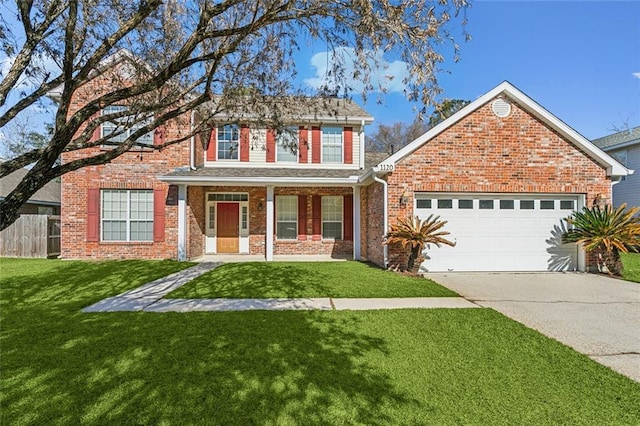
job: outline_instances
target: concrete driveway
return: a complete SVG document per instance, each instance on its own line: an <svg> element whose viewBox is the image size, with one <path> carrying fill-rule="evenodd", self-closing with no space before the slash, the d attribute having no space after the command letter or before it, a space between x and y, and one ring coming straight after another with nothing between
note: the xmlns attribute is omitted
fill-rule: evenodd
<svg viewBox="0 0 640 426"><path fill-rule="evenodd" d="M492 308L517 321L565 344L620 373L640 382L640 284L592 274L572 273L458 273L427 273L427 277L457 292L464 297L484 307Z"/></svg>

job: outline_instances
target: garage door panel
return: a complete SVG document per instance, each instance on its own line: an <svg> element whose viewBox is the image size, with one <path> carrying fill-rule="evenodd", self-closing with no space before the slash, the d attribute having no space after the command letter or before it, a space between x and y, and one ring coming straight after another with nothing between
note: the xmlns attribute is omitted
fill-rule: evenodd
<svg viewBox="0 0 640 426"><path fill-rule="evenodd" d="M457 243L455 247L444 246L440 248L433 246L427 250L428 257L422 265L422 270L435 271L519 271L576 270L579 254L575 244L565 245L561 243L561 235L566 229L566 223L562 220L572 212L561 208L561 201L570 201L566 205L578 206L579 196L521 195L502 196L498 195L465 195L464 199L473 199L473 209L458 209L460 196L453 194L427 194L432 201L432 209L415 209L416 214L422 218L432 214L438 215L448 222L443 229L451 233L448 238ZM437 209L439 198L453 200L453 208ZM494 209L479 209L481 204L486 206L492 204ZM541 209L541 206L552 207L554 209ZM554 202L541 203L541 200ZM533 209L520 207L531 207L533 202ZM422 194L415 194L418 199Z"/></svg>

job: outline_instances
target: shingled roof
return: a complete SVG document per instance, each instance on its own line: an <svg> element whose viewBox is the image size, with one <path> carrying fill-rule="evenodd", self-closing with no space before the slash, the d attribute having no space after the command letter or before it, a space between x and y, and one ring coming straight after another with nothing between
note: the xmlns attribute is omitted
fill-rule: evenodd
<svg viewBox="0 0 640 426"><path fill-rule="evenodd" d="M603 137L593 140L592 143L602 149L608 148L623 144L631 143L635 142L640 143L640 126L619 132Z"/></svg>
<svg viewBox="0 0 640 426"><path fill-rule="evenodd" d="M221 110L213 116L222 120L242 121L271 120L276 118L284 122L293 122L297 123L308 122L359 122L364 120L368 124L374 120L371 115L351 99L332 97L308 97L296 96L280 97L260 96L227 98L216 97L211 101L203 105L200 109L204 112L208 111ZM234 104L222 104L226 101Z"/></svg>
<svg viewBox="0 0 640 426"><path fill-rule="evenodd" d="M318 179L321 181L327 179L336 179L340 180L363 176L370 169L386 158L389 154L377 152L367 152L365 155L365 169L346 169L342 168L328 169L312 167L307 168L297 167L280 168L272 167L201 167L194 170L177 170L168 174L161 179L166 180L170 180L173 178L183 179L188 178L195 181L202 180L207 180L219 178L239 180L246 179L252 180L259 179L279 179L283 178L300 179L307 181Z"/></svg>
<svg viewBox="0 0 640 426"><path fill-rule="evenodd" d="M52 182L47 183L30 198L28 202L32 203L54 205L60 206L61 202L61 186L60 182ZM13 191L28 172L28 170L23 168L16 171L0 179L0 199L4 199L11 191Z"/></svg>
<svg viewBox="0 0 640 426"><path fill-rule="evenodd" d="M352 176L359 176L362 172L361 170L347 169L330 169L308 168L290 168L244 167L201 167L193 171L189 170L171 172L168 176L174 177L211 178L338 178L348 178Z"/></svg>

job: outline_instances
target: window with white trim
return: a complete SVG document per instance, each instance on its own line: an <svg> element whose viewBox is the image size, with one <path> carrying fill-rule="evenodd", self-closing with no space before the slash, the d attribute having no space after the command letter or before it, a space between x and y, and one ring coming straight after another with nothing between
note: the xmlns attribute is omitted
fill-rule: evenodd
<svg viewBox="0 0 640 426"><path fill-rule="evenodd" d="M116 144L124 142L129 136L148 124L153 120L152 116L142 120L136 120L135 116L130 115L117 118L102 123L101 128L101 137L107 137L114 133L118 133L107 140L107 143ZM119 113L127 110L127 106L108 106L102 110L101 114L104 115ZM153 130L139 137L136 141L141 144L152 145L154 144ZM127 124L130 122L135 122L132 124Z"/></svg>
<svg viewBox="0 0 640 426"><path fill-rule="evenodd" d="M278 240L296 240L298 234L297 230L298 196L276 196L276 236Z"/></svg>
<svg viewBox="0 0 640 426"><path fill-rule="evenodd" d="M234 124L226 124L217 128L217 158L220 160L238 160L240 131L238 125Z"/></svg>
<svg viewBox="0 0 640 426"><path fill-rule="evenodd" d="M322 162L327 163L343 163L343 129L340 127L322 127Z"/></svg>
<svg viewBox="0 0 640 426"><path fill-rule="evenodd" d="M101 241L153 241L153 190L114 190L106 189L101 191Z"/></svg>
<svg viewBox="0 0 640 426"><path fill-rule="evenodd" d="M298 129L293 127L279 131L276 137L276 158L277 162L297 162Z"/></svg>
<svg viewBox="0 0 640 426"><path fill-rule="evenodd" d="M338 240L342 239L343 219L343 196L323 196L321 205L322 211L322 239L333 239Z"/></svg>

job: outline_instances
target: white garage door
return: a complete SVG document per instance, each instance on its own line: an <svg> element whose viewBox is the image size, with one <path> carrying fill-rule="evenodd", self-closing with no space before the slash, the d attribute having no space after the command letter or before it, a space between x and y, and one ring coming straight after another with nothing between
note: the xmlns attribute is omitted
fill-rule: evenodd
<svg viewBox="0 0 640 426"><path fill-rule="evenodd" d="M582 269L580 255L576 244L561 244L561 235L566 229L566 224L562 219L581 206L582 196L550 195L546 194L534 195L448 194L416 193L414 209L416 215L423 219L432 214L438 215L448 222L443 228L451 233L449 240L456 242L456 247L430 245L425 252L426 259L420 269L428 271L557 271Z"/></svg>

